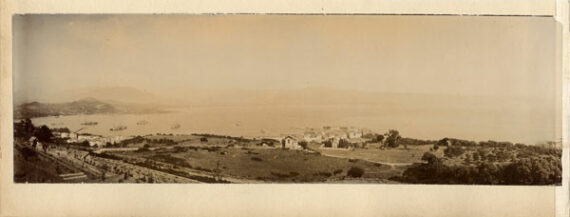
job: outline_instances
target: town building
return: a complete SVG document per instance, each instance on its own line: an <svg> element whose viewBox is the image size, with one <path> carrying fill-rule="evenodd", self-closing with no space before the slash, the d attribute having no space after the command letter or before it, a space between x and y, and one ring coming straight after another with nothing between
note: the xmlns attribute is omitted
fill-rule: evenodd
<svg viewBox="0 0 570 217"><path fill-rule="evenodd" d="M59 136L61 138L69 138L70 137L70 133L65 132L61 132Z"/></svg>
<svg viewBox="0 0 570 217"><path fill-rule="evenodd" d="M351 131L347 133L347 138L350 139L361 138L363 134L362 135L362 131L354 130L355 131Z"/></svg>
<svg viewBox="0 0 570 217"><path fill-rule="evenodd" d="M282 146L282 148L293 149L299 149L302 147L298 144L298 140L295 138L291 136L287 136L283 138L281 142Z"/></svg>
<svg viewBox="0 0 570 217"><path fill-rule="evenodd" d="M308 142L322 142L323 138L323 134L315 132L305 132L305 133L303 137L303 141L304 140Z"/></svg>

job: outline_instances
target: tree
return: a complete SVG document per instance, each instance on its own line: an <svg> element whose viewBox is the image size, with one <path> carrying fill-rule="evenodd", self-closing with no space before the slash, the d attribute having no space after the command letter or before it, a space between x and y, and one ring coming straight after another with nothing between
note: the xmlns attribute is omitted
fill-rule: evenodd
<svg viewBox="0 0 570 217"><path fill-rule="evenodd" d="M479 156L478 152L473 152L472 155L472 157L474 161L478 161L479 160Z"/></svg>
<svg viewBox="0 0 570 217"><path fill-rule="evenodd" d="M384 146L391 147L389 148L394 148L398 147L401 139L401 136L400 136L398 131L396 130L389 130L385 137L385 139Z"/></svg>
<svg viewBox="0 0 570 217"><path fill-rule="evenodd" d="M448 138L444 138L440 140L439 140L436 145L439 146L448 146L448 142L449 140Z"/></svg>
<svg viewBox="0 0 570 217"><path fill-rule="evenodd" d="M477 166L478 172L476 178L478 184L498 184L500 180L499 181L498 173L500 172L498 167L491 163L482 163Z"/></svg>
<svg viewBox="0 0 570 217"><path fill-rule="evenodd" d="M345 139L340 139L339 141L338 148L348 148L350 146L350 142Z"/></svg>
<svg viewBox="0 0 570 217"><path fill-rule="evenodd" d="M80 145L85 147L89 147L90 145L88 141L82 141L84 142L80 143Z"/></svg>
<svg viewBox="0 0 570 217"><path fill-rule="evenodd" d="M421 160L425 161L429 164L432 164L439 163L439 159L433 154L429 152L425 152L422 157Z"/></svg>
<svg viewBox="0 0 570 217"><path fill-rule="evenodd" d="M53 137L53 135L51 131L47 126L43 125L35 132L34 133L36 137L41 142L51 142Z"/></svg>
<svg viewBox="0 0 570 217"><path fill-rule="evenodd" d="M487 160L487 156L489 153L488 149L482 147L482 148L477 149L477 152L479 156L480 160L485 161Z"/></svg>
<svg viewBox="0 0 570 217"><path fill-rule="evenodd" d="M377 135L375 139L376 142L382 143L384 140L384 136L382 135Z"/></svg>
<svg viewBox="0 0 570 217"><path fill-rule="evenodd" d="M332 141L330 140L326 140L324 143L324 147L331 148L332 146Z"/></svg>
<svg viewBox="0 0 570 217"><path fill-rule="evenodd" d="M298 145L302 147L303 149L307 149L308 145L309 144L305 141L301 141L297 143L299 144Z"/></svg>
<svg viewBox="0 0 570 217"><path fill-rule="evenodd" d="M436 151L439 149L439 145L437 144L436 144L433 146L433 150Z"/></svg>
<svg viewBox="0 0 570 217"><path fill-rule="evenodd" d="M498 162L503 162L507 161L511 159L511 154L508 152L504 150L502 150L496 153L496 160L500 161Z"/></svg>
<svg viewBox="0 0 570 217"><path fill-rule="evenodd" d="M472 155L466 154L465 157L465 159L464 159L466 163L471 163L472 159Z"/></svg>
<svg viewBox="0 0 570 217"><path fill-rule="evenodd" d="M30 119L24 119L19 122L20 123L15 123L14 126L14 136L26 139L28 139L34 134L35 128Z"/></svg>
<svg viewBox="0 0 570 217"><path fill-rule="evenodd" d="M444 156L451 158L457 157L462 155L465 151L462 147L458 146L448 146L444 151Z"/></svg>
<svg viewBox="0 0 570 217"><path fill-rule="evenodd" d="M364 173L364 170L362 168L356 167L352 167L347 171L347 175L351 177L358 178L358 177L362 177Z"/></svg>

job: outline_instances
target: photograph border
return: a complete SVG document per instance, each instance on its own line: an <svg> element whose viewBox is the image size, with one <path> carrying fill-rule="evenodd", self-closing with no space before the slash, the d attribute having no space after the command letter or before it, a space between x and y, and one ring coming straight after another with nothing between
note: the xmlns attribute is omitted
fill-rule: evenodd
<svg viewBox="0 0 570 217"><path fill-rule="evenodd" d="M568 1L557 0L485 1L461 0L395 0L381 1L361 0L348 2L330 1L242 1L169 0L161 2L149 0L96 1L48 0L25 0L21 1L1 0L0 83L0 151L2 155L0 166L0 216L202 216L219 216L223 215L240 216L403 216L568 216L569 178L569 125L568 121L570 108L569 79L569 30ZM172 184L135 184L13 184L12 75L12 14L44 14L200 14L335 14L448 15L549 16L559 22L560 56L556 64L560 73L560 122L563 141L563 186L481 186L421 185L299 184L253 184L235 185L213 184L188 185Z"/></svg>

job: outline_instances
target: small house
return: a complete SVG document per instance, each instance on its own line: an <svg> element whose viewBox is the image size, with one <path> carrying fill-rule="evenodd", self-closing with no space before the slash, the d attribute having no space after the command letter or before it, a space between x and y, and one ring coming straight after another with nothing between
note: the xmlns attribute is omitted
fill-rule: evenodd
<svg viewBox="0 0 570 217"><path fill-rule="evenodd" d="M302 147L300 145L299 147L298 141L297 139L291 136L287 136L283 138L281 142L282 146L282 148L294 149L298 149Z"/></svg>

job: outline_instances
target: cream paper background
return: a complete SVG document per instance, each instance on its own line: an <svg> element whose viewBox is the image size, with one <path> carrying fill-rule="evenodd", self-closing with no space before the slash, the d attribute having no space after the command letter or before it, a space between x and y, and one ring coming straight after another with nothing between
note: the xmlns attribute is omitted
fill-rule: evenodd
<svg viewBox="0 0 570 217"><path fill-rule="evenodd" d="M568 134L569 100L568 85L568 30L568 1L556 0L392 0L381 1L363 0L342 1L306 0L302 1L254 0L223 1L185 0L86 0L82 1L64 0L1 0L1 25L0 124L1 163L0 216L455 216L568 216L568 173ZM469 15L518 15L551 16L560 23L560 58L556 60L560 74L560 131L564 140L564 178L562 187L504 186L392 185L360 184L356 185L338 184L248 184L238 185L208 184L13 184L12 140L11 17L15 13L222 13L304 13L321 14L334 13L395 14L446 14Z"/></svg>

